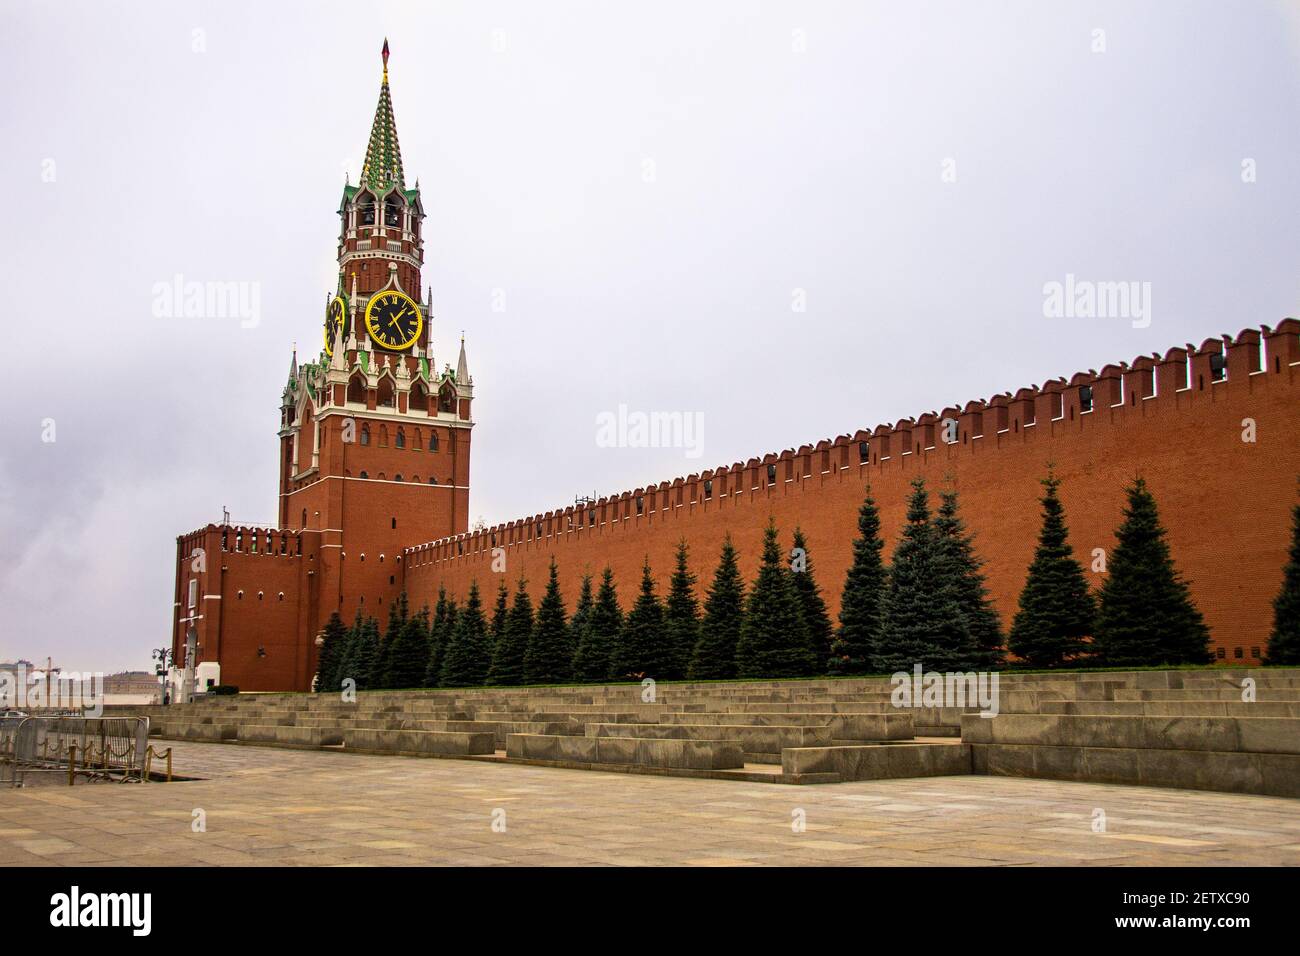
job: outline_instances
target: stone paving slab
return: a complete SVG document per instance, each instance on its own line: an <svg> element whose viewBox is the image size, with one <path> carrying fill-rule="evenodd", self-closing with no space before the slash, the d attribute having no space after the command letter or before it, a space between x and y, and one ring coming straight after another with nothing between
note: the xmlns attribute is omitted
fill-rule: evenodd
<svg viewBox="0 0 1300 956"><path fill-rule="evenodd" d="M567 770L460 760L433 760L180 742L174 744L177 772L206 778L184 783L0 790L0 865L526 865L1102 865L1297 865L1300 861L1300 803L1293 799L1018 778L973 776L855 782L806 787ZM206 832L192 832L195 809L205 813ZM1094 832L1097 810L1105 814L1105 832Z"/></svg>

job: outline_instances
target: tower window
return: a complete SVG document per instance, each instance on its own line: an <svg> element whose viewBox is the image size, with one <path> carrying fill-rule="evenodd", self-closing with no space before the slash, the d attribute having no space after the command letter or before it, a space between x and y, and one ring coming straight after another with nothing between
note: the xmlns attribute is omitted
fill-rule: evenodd
<svg viewBox="0 0 1300 956"><path fill-rule="evenodd" d="M439 451L439 439L437 433L431 433L429 441L429 450L431 453L435 453Z"/></svg>
<svg viewBox="0 0 1300 956"><path fill-rule="evenodd" d="M1091 386L1081 386L1079 395L1081 411L1086 412L1091 411L1093 407L1093 391Z"/></svg>
<svg viewBox="0 0 1300 956"><path fill-rule="evenodd" d="M869 442L865 441L859 442L859 462L862 464L868 463L869 459Z"/></svg>
<svg viewBox="0 0 1300 956"><path fill-rule="evenodd" d="M404 479L401 473L397 473L394 477L394 481L400 482Z"/></svg>
<svg viewBox="0 0 1300 956"><path fill-rule="evenodd" d="M368 475L367 471L363 470L360 473L360 478L363 479L368 479Z"/></svg>
<svg viewBox="0 0 1300 956"><path fill-rule="evenodd" d="M777 475L776 465L774 463L767 466L767 480L769 485L775 484Z"/></svg>
<svg viewBox="0 0 1300 956"><path fill-rule="evenodd" d="M641 495L636 498L636 511L637 515L642 515L644 512L644 499Z"/></svg>
<svg viewBox="0 0 1300 956"><path fill-rule="evenodd" d="M704 496L705 500L711 499L713 495L713 484L712 480L706 480L704 483Z"/></svg>
<svg viewBox="0 0 1300 956"><path fill-rule="evenodd" d="M370 433L368 425L363 424L360 435L360 445L367 446L370 444Z"/></svg>
<svg viewBox="0 0 1300 956"><path fill-rule="evenodd" d="M437 485L438 483L436 477L429 477L429 485Z"/></svg>
<svg viewBox="0 0 1300 956"><path fill-rule="evenodd" d="M396 434L395 443L395 447L399 449L404 449L406 446L404 431L401 427L399 427Z"/></svg>

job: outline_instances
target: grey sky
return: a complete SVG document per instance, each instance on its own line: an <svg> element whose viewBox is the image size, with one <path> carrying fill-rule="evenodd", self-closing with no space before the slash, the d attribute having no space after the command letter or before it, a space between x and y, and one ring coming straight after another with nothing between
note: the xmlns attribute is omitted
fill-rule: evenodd
<svg viewBox="0 0 1300 956"><path fill-rule="evenodd" d="M425 282L434 289L436 361L452 361L463 328L476 389L471 512L491 523L851 431L1297 313L1300 182L1300 5L1294 2L1006 3L386 3L158 2L0 3L0 171L7 186L0 260L8 302L4 414L0 419L0 659L50 655L70 670L147 666L149 648L168 642L175 536L219 518L224 503L238 521L275 519L278 403L294 339L305 356L319 350L324 300L335 275L336 208L346 168L356 179L380 85L380 44L390 37L392 95L408 181L419 178L428 214ZM1043 284L1066 277L1152 283L1151 322L1043 318ZM174 277L257 283L261 322L154 317L154 286ZM625 404L632 410L702 412L704 450L598 448L595 417ZM42 442L42 420L55 419L56 442ZM1257 182L1242 182L1244 159L1256 161ZM794 289L805 290L807 312L792 311Z"/></svg>

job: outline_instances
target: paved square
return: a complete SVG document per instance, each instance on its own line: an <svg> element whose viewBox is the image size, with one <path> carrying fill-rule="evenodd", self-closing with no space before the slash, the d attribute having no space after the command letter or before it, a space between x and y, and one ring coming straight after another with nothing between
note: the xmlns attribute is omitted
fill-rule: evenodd
<svg viewBox="0 0 1300 956"><path fill-rule="evenodd" d="M660 865L726 866L753 865L1292 865L1300 863L1300 814L1293 799L986 776L939 777L798 787L554 769L463 760L369 756L231 745L176 743L176 772L206 779L153 785L86 784L0 790L0 865ZM196 809L204 812L207 832L192 832ZM1105 813L1105 833L1093 832L1095 811Z"/></svg>

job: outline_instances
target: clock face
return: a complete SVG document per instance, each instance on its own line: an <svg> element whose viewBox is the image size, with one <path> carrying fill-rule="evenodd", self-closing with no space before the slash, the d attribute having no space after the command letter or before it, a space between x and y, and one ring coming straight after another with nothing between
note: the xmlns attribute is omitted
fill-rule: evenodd
<svg viewBox="0 0 1300 956"><path fill-rule="evenodd" d="M366 308L365 321L368 334L382 348L395 351L404 349L416 342L422 330L423 320L417 303L408 296L397 291L389 290L377 294L371 298Z"/></svg>
<svg viewBox="0 0 1300 956"><path fill-rule="evenodd" d="M327 356L332 356L332 351L335 339L339 331L343 326L347 310L345 296L339 295L332 300L327 308L324 330L325 352Z"/></svg>

